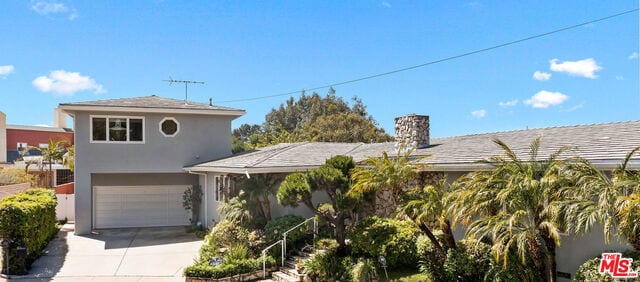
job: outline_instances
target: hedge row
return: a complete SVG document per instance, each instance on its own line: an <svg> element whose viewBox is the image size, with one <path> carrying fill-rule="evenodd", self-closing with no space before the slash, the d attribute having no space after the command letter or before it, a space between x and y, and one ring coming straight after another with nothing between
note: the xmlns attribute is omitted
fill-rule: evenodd
<svg viewBox="0 0 640 282"><path fill-rule="evenodd" d="M57 203L55 193L49 189L38 188L28 190L5 198L0 201L0 237L10 239L13 243L9 250L10 274L23 274L25 270L22 269L22 260L16 256L16 246L24 244L27 248L27 254L25 264L27 269L41 254L48 243L57 234L56 215L55 211ZM7 273L6 264L6 256L2 256L2 273Z"/></svg>
<svg viewBox="0 0 640 282"><path fill-rule="evenodd" d="M184 275L187 277L210 278L223 278L253 272L262 269L262 258L256 258L254 259L248 259L226 262L224 264L216 266L210 266L206 264L197 264L184 268ZM266 266L270 267L276 264L275 258L268 256L266 258Z"/></svg>

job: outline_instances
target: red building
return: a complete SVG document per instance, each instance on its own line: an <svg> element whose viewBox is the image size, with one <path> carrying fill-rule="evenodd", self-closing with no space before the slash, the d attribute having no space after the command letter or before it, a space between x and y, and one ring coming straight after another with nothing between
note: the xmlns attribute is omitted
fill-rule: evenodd
<svg viewBox="0 0 640 282"><path fill-rule="evenodd" d="M41 148L46 147L50 140L58 141L59 140L64 140L73 145L73 130L66 128L44 127L35 126L7 125L6 128L6 140L7 162L14 162L19 156L20 150L29 146Z"/></svg>
<svg viewBox="0 0 640 282"><path fill-rule="evenodd" d="M31 146L39 148L46 147L50 140L58 141L63 139L73 145L74 133L72 129L66 127L66 116L56 112L54 119L54 127L29 126L23 125L7 125L4 113L0 112L0 163L13 163L19 156L20 149ZM37 155L39 152L32 152Z"/></svg>

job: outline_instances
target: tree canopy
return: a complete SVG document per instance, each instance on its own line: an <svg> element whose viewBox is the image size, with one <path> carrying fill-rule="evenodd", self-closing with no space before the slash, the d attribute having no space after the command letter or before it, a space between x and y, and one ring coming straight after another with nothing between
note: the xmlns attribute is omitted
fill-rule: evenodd
<svg viewBox="0 0 640 282"><path fill-rule="evenodd" d="M281 205L297 207L300 203L304 205L314 212L317 216L321 217L328 221L335 230L336 238L341 252L345 247L346 232L345 219L353 219L352 212L357 202L357 197L353 197L351 193L348 193L351 188L350 181L350 171L356 166L352 159L348 156L339 155L327 160L324 165L305 173L294 173L287 176L281 184L277 194L278 201ZM317 206L312 203L313 194L317 191L322 191L326 193L330 201L329 203L319 203Z"/></svg>
<svg viewBox="0 0 640 282"><path fill-rule="evenodd" d="M291 97L277 109L272 109L265 117L265 122L261 125L254 125L244 124L233 130L233 151L237 152L252 148L259 147L285 142L315 141L326 142L379 142L390 141L391 137L382 128L378 127L372 116L366 112L366 107L360 99L354 96L351 105L342 98L335 95L331 92L323 97L317 93L308 96L303 93L297 100Z"/></svg>

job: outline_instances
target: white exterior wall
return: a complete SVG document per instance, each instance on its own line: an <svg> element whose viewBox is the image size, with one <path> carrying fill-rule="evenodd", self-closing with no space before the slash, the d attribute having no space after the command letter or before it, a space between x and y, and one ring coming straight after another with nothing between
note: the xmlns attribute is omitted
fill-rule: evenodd
<svg viewBox="0 0 640 282"><path fill-rule="evenodd" d="M212 173L206 173L206 181L204 176L199 176L199 183L201 186L203 191L202 202L200 209L200 219L205 227L210 228L223 219L222 215L217 212L221 202L216 200L216 185L218 185L216 178L216 176L222 176L222 174ZM307 218L311 217L314 215L312 211L304 205L300 205L297 207L286 207L279 204L275 196L269 196L272 218L288 215L298 215ZM312 199L313 204L317 206L320 203L329 202L329 196L324 192L319 191L314 193Z"/></svg>
<svg viewBox="0 0 640 282"><path fill-rule="evenodd" d="M6 125L6 115L2 112L0 112L0 163L6 163L7 161L7 144Z"/></svg>
<svg viewBox="0 0 640 282"><path fill-rule="evenodd" d="M557 250L556 254L557 268L558 272L570 273L573 278L580 265L586 261L595 257L600 257L601 253L610 251L619 252L632 249L632 247L622 239L612 236L610 244L606 244L604 240L603 230L602 226L598 225L591 229L593 230L589 233L581 236L562 236L561 246ZM558 277L558 281L571 281L571 280Z"/></svg>
<svg viewBox="0 0 640 282"><path fill-rule="evenodd" d="M56 216L57 220L62 220L75 221L75 204L74 206L75 199L74 194L56 194L57 200L56 212Z"/></svg>

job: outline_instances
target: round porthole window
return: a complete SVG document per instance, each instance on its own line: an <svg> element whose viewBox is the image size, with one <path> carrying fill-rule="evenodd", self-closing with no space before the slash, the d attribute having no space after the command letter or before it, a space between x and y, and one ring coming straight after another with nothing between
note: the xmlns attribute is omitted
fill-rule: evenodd
<svg viewBox="0 0 640 282"><path fill-rule="evenodd" d="M173 118L164 118L160 123L160 130L163 135L167 137L172 137L176 135L179 131L179 124L177 120Z"/></svg>

